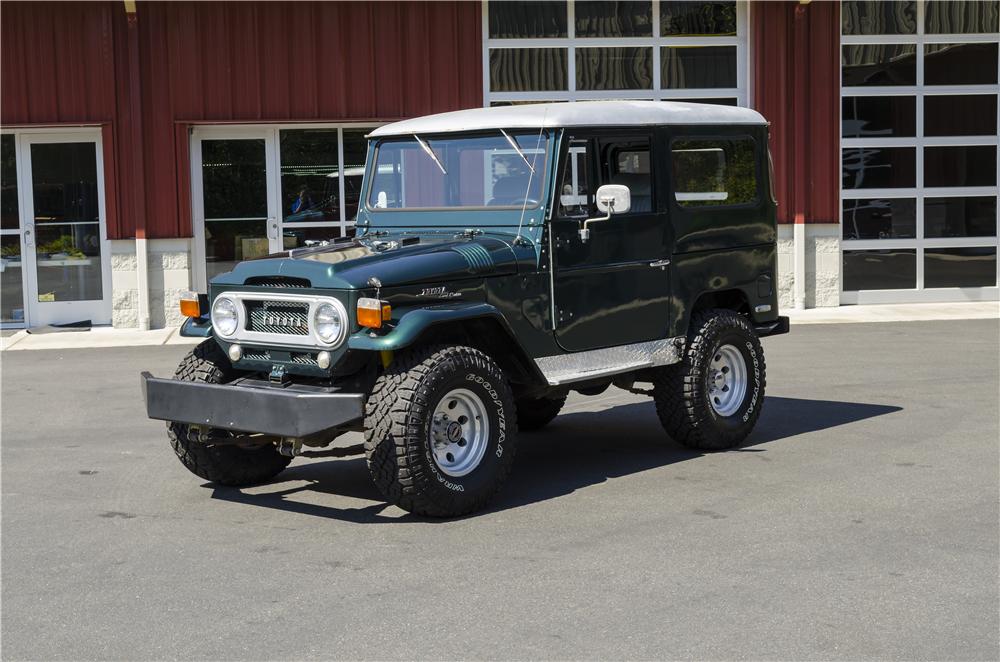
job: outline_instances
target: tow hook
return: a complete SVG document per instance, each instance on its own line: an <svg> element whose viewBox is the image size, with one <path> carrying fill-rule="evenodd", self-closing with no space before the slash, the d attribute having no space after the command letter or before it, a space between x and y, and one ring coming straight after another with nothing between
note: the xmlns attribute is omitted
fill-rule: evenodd
<svg viewBox="0 0 1000 662"><path fill-rule="evenodd" d="M285 437L276 443L276 448L281 455L288 457L293 458L301 454L302 442L302 438L289 438Z"/></svg>

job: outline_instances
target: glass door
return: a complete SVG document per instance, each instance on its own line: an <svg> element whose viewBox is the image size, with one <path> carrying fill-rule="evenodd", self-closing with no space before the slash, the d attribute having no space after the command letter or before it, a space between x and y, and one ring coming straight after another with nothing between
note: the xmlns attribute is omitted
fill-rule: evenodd
<svg viewBox="0 0 1000 662"><path fill-rule="evenodd" d="M239 261L263 256L282 250L281 228L278 218L278 196L275 184L276 156L273 130L235 130L223 128L205 127L194 130L192 144L192 190L195 242L195 283L200 291L207 291L207 282L217 275L231 270Z"/></svg>
<svg viewBox="0 0 1000 662"><path fill-rule="evenodd" d="M20 238L23 296L27 309L27 322L32 326L89 321L96 325L111 323L111 289L109 247L106 232L102 154L100 131L80 132L26 133L14 136L17 159L20 165L18 195L15 203L20 209ZM16 245L8 234L4 239L4 252L12 255ZM15 279L8 285L5 278L4 295L15 286ZM11 319L19 315L15 304L9 312ZM5 258L5 276L8 264L13 267L15 260ZM5 301L4 318L6 322L8 313ZM12 301L16 303L17 295L12 293ZM4 202L5 229L7 210Z"/></svg>
<svg viewBox="0 0 1000 662"><path fill-rule="evenodd" d="M14 134L2 134L0 138L0 223L0 324L4 327L19 327L26 325L26 320L23 273L22 246L16 151L16 138Z"/></svg>

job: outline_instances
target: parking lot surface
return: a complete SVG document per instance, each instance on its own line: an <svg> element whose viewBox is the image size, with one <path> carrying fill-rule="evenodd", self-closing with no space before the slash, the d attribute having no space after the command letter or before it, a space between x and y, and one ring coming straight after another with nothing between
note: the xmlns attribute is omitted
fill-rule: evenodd
<svg viewBox="0 0 1000 662"><path fill-rule="evenodd" d="M488 512L453 521L422 520L385 505L369 482L357 433L339 438L345 458L298 460L272 484L241 490L214 487L188 473L171 454L163 424L144 419L137 372L171 373L186 346L5 352L2 360L2 654L4 659L603 658L820 659L997 659L1000 655L998 404L998 321L964 321L803 326L764 342L768 365L767 400L757 428L744 449L704 456L665 439L649 399L612 389L595 398L572 395L563 415L542 431L522 435L512 477Z"/></svg>

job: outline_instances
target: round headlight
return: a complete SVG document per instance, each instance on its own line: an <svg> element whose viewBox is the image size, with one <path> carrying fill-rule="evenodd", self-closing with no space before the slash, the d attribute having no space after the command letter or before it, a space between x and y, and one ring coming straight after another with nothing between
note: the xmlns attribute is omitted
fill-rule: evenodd
<svg viewBox="0 0 1000 662"><path fill-rule="evenodd" d="M335 306L329 303L322 303L315 308L313 316L313 326L316 334L321 341L326 344L330 344L339 340L344 328L344 321L342 316Z"/></svg>
<svg viewBox="0 0 1000 662"><path fill-rule="evenodd" d="M237 330L238 322L238 317L237 304L231 299L220 295L215 301L212 310L211 318L214 330L223 336L231 336Z"/></svg>

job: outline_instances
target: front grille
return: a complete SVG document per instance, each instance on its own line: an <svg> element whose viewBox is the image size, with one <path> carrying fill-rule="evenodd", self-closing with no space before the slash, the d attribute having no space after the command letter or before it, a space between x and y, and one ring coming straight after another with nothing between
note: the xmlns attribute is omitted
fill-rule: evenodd
<svg viewBox="0 0 1000 662"><path fill-rule="evenodd" d="M247 330L252 332L300 336L309 335L308 321L309 304L303 302L245 300L244 304L247 316Z"/></svg>
<svg viewBox="0 0 1000 662"><path fill-rule="evenodd" d="M291 362L296 364L313 366L317 365L316 355L304 353L291 353Z"/></svg>
<svg viewBox="0 0 1000 662"><path fill-rule="evenodd" d="M258 361L263 361L265 362L270 361L270 356L268 350L244 349L242 356L243 360Z"/></svg>

